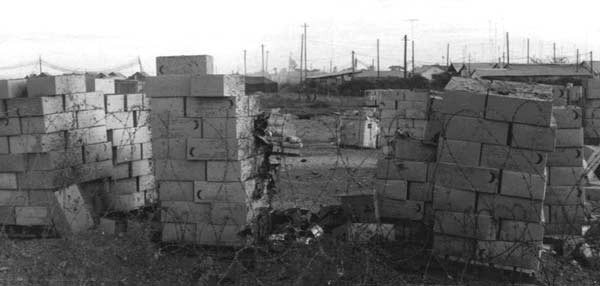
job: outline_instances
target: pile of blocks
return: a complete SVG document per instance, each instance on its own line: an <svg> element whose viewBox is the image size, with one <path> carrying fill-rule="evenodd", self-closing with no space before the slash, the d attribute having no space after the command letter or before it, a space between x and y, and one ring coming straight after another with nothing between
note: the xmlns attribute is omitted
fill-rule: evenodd
<svg viewBox="0 0 600 286"><path fill-rule="evenodd" d="M556 122L556 150L549 154L547 163L549 179L545 200L545 235L581 235L582 226L585 222L585 215L584 211L585 195L584 185L586 184L584 152L584 132L582 126L582 112L580 107L569 105L553 106L553 116Z"/></svg>
<svg viewBox="0 0 600 286"><path fill-rule="evenodd" d="M433 198L434 216L434 235L433 250L436 255L493 265L501 268L516 269L527 272L537 270L539 263L539 255L544 233L542 212L547 183L546 164L549 154L555 149L556 131L552 118L552 91L550 86L533 85L505 82L492 82L453 78L440 98L433 101L431 117L438 123L430 125L433 133L439 133L437 165L431 175L435 183Z"/></svg>
<svg viewBox="0 0 600 286"><path fill-rule="evenodd" d="M429 92L416 90L413 91L403 90L383 89L365 90L365 95L367 99L367 105L379 108L380 129L381 133L380 146L386 145L385 138L389 138L394 136L396 130L401 129L411 137L416 138L423 138L427 121L427 105ZM422 100L427 97L427 100Z"/></svg>
<svg viewBox="0 0 600 286"><path fill-rule="evenodd" d="M415 238L413 234L417 234L424 225L431 225L432 186L429 177L429 173L436 158L436 147L431 144L431 138L425 138L430 97L429 92L405 90L388 90L374 98L381 109L381 115L384 142L383 151L377 162L375 189L376 199L376 215L379 221L396 223L397 227L402 226L404 238Z"/></svg>
<svg viewBox="0 0 600 286"><path fill-rule="evenodd" d="M583 123L585 142L586 144L597 145L600 143L600 79L588 79L583 81L583 87L585 96L581 106L583 109Z"/></svg>
<svg viewBox="0 0 600 286"><path fill-rule="evenodd" d="M86 84L84 75L62 75L30 78L26 80L4 80L0 82L0 132L0 205L1 224L27 226L46 225L55 225L63 214L57 208L55 192L71 185L110 177L112 172L112 164L110 156L106 156L108 140L104 118L104 101L102 93L94 92L86 92Z"/></svg>
<svg viewBox="0 0 600 286"><path fill-rule="evenodd" d="M242 243L238 233L252 215L250 199L254 194L256 188L255 177L262 162L254 147L254 118L258 113L256 97L244 95L244 77L236 75L212 75L212 58L208 56L157 57L157 77L146 78L145 91L151 98L152 148L156 179L158 186L158 198L161 206L162 240L168 242L186 242L211 245L238 245Z"/></svg>
<svg viewBox="0 0 600 286"><path fill-rule="evenodd" d="M153 173L150 114L150 102L149 97L142 93L131 93L129 94L105 94L103 100L105 104L105 112L104 123L106 127L109 143L97 147L109 149L113 166L111 179L109 183L108 202L108 209L112 211L129 211L156 203L156 196L155 179Z"/></svg>

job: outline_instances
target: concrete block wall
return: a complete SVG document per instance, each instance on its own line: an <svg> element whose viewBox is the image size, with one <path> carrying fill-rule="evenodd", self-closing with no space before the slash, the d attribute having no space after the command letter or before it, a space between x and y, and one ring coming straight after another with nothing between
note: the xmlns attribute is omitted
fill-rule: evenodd
<svg viewBox="0 0 600 286"><path fill-rule="evenodd" d="M240 245L242 241L237 233L251 219L253 206L250 198L256 190L256 175L262 163L262 156L255 151L253 137L254 119L258 112L256 97L245 95L243 77L235 75L212 75L176 66L187 60L165 62L159 76L147 78L145 91L151 98L152 138L152 146L158 190L158 198L161 206L162 236L163 241L182 242L211 245Z"/></svg>
<svg viewBox="0 0 600 286"><path fill-rule="evenodd" d="M54 225L60 215L54 192L71 185L111 177L112 164L109 157L95 157L90 154L96 144L104 144L108 142L106 127L103 122L104 117L103 94L95 92L86 92L85 78L81 75L65 75L21 80L5 80L0 86L9 87L2 90L2 99L0 99L0 121L5 123L0 125L0 192L1 224L26 226L41 225ZM27 89L27 94L14 91Z"/></svg>
<svg viewBox="0 0 600 286"><path fill-rule="evenodd" d="M377 106L380 111L382 152L377 163L375 187L376 199L376 215L379 221L386 222L394 222L397 226L401 225L405 239L413 239L432 223L432 186L429 175L431 164L435 162L436 154L436 149L425 136L430 98L430 92L405 90L373 90L366 93L372 105Z"/></svg>
<svg viewBox="0 0 600 286"><path fill-rule="evenodd" d="M583 81L583 92L585 96L582 102L581 106L583 110L583 123L585 143L591 145L598 145L600 142L600 79L588 79Z"/></svg>
<svg viewBox="0 0 600 286"><path fill-rule="evenodd" d="M548 155L555 149L556 127L552 119L552 91L550 86L503 82L492 82L458 78L453 78L447 86L445 92L432 103L430 119L438 136L438 150L437 163L430 174L435 184L433 193L434 223L433 251L437 255L481 262L512 269L516 268L535 272L539 264L539 255L544 234L543 219L543 202L548 181L546 166Z"/></svg>
<svg viewBox="0 0 600 286"><path fill-rule="evenodd" d="M548 155L548 185L544 203L545 223L545 235L582 235L582 225L586 222L584 208L586 199L584 186L586 185L584 150L584 132L582 126L583 113L580 107L572 105L553 106L553 117L556 123L556 150Z"/></svg>

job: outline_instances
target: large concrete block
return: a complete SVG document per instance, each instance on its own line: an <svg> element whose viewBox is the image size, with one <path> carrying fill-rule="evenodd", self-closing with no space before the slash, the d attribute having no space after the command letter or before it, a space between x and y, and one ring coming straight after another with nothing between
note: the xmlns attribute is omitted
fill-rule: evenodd
<svg viewBox="0 0 600 286"><path fill-rule="evenodd" d="M492 217L488 215L461 212L439 211L435 211L434 216L434 226L433 231L436 233L483 240L494 240L498 231L498 222Z"/></svg>
<svg viewBox="0 0 600 286"><path fill-rule="evenodd" d="M144 176L153 174L154 170L154 162L151 160L139 160L137 161L132 161L131 164L131 176L133 177L140 176Z"/></svg>
<svg viewBox="0 0 600 286"><path fill-rule="evenodd" d="M467 141L501 145L506 145L509 131L509 124L505 122L492 121L479 118L475 118L458 116L451 116L446 118L446 120L442 126L443 130L442 133L444 138L449 139Z"/></svg>
<svg viewBox="0 0 600 286"><path fill-rule="evenodd" d="M0 173L0 189L16 189L18 188L17 181L17 174L15 173Z"/></svg>
<svg viewBox="0 0 600 286"><path fill-rule="evenodd" d="M498 169L479 167L468 166L445 163L438 163L432 175L431 175L437 185L438 184L447 187L473 191L476 192L497 193L500 181L500 172Z"/></svg>
<svg viewBox="0 0 600 286"><path fill-rule="evenodd" d="M86 92L86 84L85 75L77 75L73 74L71 75L64 75L40 77L35 77L27 79L27 91L29 97L35 97L51 95L56 95L76 93Z"/></svg>
<svg viewBox="0 0 600 286"><path fill-rule="evenodd" d="M0 162L2 162L0 169L0 171L5 172L22 172L27 170L27 154L0 154Z"/></svg>
<svg viewBox="0 0 600 286"><path fill-rule="evenodd" d="M166 160L160 159L158 160L154 160L155 175L157 180L172 180L201 181L205 181L207 177L206 170L207 172L206 162L202 161L194 161L172 160Z"/></svg>
<svg viewBox="0 0 600 286"><path fill-rule="evenodd" d="M376 168L376 177L380 179L405 180L414 181L425 182L427 181L428 171L429 164L427 162L413 161L398 161L391 159L384 159L382 158L378 160Z"/></svg>
<svg viewBox="0 0 600 286"><path fill-rule="evenodd" d="M556 147L582 147L584 144L584 133L583 128L579 128L575 129L556 129Z"/></svg>
<svg viewBox="0 0 600 286"><path fill-rule="evenodd" d="M600 99L600 80L598 79L587 79L582 82L582 83L585 90L586 98L591 99Z"/></svg>
<svg viewBox="0 0 600 286"><path fill-rule="evenodd" d="M194 190L194 181L159 181L158 184L158 193L160 201L194 201L196 197Z"/></svg>
<svg viewBox="0 0 600 286"><path fill-rule="evenodd" d="M205 97L231 97L244 96L246 93L245 77L238 75L205 75L203 76L193 76L191 80L190 91L190 96Z"/></svg>
<svg viewBox="0 0 600 286"><path fill-rule="evenodd" d="M119 79L115 79L115 93L119 94L136 93L143 91L144 87L144 81L133 80Z"/></svg>
<svg viewBox="0 0 600 286"><path fill-rule="evenodd" d="M26 153L36 153L45 152L64 149L66 145L67 140L66 140L64 132L57 133L26 135L13 136L9 137L10 152L15 154Z"/></svg>
<svg viewBox="0 0 600 286"><path fill-rule="evenodd" d="M20 206L18 205L24 206L29 205L29 195L27 191L21 190L0 190L0 206ZM0 218L0 224L2 220Z"/></svg>
<svg viewBox="0 0 600 286"><path fill-rule="evenodd" d="M520 123L541 126L549 127L551 122L552 112L552 101L550 98L546 99L529 94L511 94L507 95L495 94L489 94L488 98L485 118L495 120Z"/></svg>
<svg viewBox="0 0 600 286"><path fill-rule="evenodd" d="M153 116L151 128L153 137L158 138L162 137L167 138L183 137L190 138L203 138L203 118L197 117L181 117L161 118L158 116Z"/></svg>
<svg viewBox="0 0 600 286"><path fill-rule="evenodd" d="M484 115L487 93L480 93L461 91L445 91L440 97L439 99L433 101L431 109L432 111L451 115L474 117L483 117Z"/></svg>
<svg viewBox="0 0 600 286"><path fill-rule="evenodd" d="M243 160L239 161L207 161L207 175L206 180L216 182L235 182L244 181L256 175L259 162L253 158Z"/></svg>
<svg viewBox="0 0 600 286"><path fill-rule="evenodd" d="M202 119L202 126L203 138L220 138L218 139L227 138L252 138L254 133L254 117L247 117L228 118L216 118L206 117Z"/></svg>
<svg viewBox="0 0 600 286"><path fill-rule="evenodd" d="M134 121L135 115L133 112L113 112L109 113L106 113L105 117L105 121L107 130L120 129L127 128L131 128L135 127ZM156 122L159 124L161 122Z"/></svg>
<svg viewBox="0 0 600 286"><path fill-rule="evenodd" d="M106 126L106 115L104 110L87 110L85 111L80 111L76 112L77 128L84 128L100 126Z"/></svg>
<svg viewBox="0 0 600 286"><path fill-rule="evenodd" d="M438 154L437 161L441 162L465 165L470 165L475 166L479 165L481 149L481 143L447 139L440 138L438 145Z"/></svg>
<svg viewBox="0 0 600 286"><path fill-rule="evenodd" d="M152 144L153 156L154 159L162 159L183 160L187 160L187 139L183 137L178 138L156 138L152 140Z"/></svg>
<svg viewBox="0 0 600 286"><path fill-rule="evenodd" d="M414 220L423 220L425 210L424 203L420 201L398 200L380 197L377 202L377 208L378 214L380 219L391 219Z"/></svg>
<svg viewBox="0 0 600 286"><path fill-rule="evenodd" d="M128 178L124 179L114 180L110 182L110 193L118 195L134 193L138 191L137 182L137 178Z"/></svg>
<svg viewBox="0 0 600 286"><path fill-rule="evenodd" d="M188 56L161 56L156 58L156 63L157 75L162 76L162 75L185 74L195 74L202 75L213 74L213 57L209 55L190 55Z"/></svg>
<svg viewBox="0 0 600 286"><path fill-rule="evenodd" d="M574 106L553 106L553 115L556 121L557 128L561 129L578 128L582 128L582 111L580 107Z"/></svg>
<svg viewBox="0 0 600 286"><path fill-rule="evenodd" d="M164 75L162 76L150 77L146 78L144 89L145 93L152 98L157 97L190 97L192 77L191 75Z"/></svg>
<svg viewBox="0 0 600 286"><path fill-rule="evenodd" d="M3 136L5 137L0 137L0 154L8 154L9 152L9 137Z"/></svg>
<svg viewBox="0 0 600 286"><path fill-rule="evenodd" d="M7 79L5 80L0 80L0 99L3 99L19 97L27 97L27 83L26 79Z"/></svg>
<svg viewBox="0 0 600 286"><path fill-rule="evenodd" d="M259 112L258 104L256 96L241 96L237 97L208 98L200 97L186 98L186 104L185 108L187 117L210 117L214 118L219 117L229 117L252 116L257 115Z"/></svg>
<svg viewBox="0 0 600 286"><path fill-rule="evenodd" d="M583 165L583 159L584 151L582 147L572 147L564 148L560 147L555 149L555 151L548 154L548 159L547 166L566 166L579 167Z"/></svg>
<svg viewBox="0 0 600 286"><path fill-rule="evenodd" d="M105 95L105 109L106 113L122 112L126 111L125 102L126 95L124 94L113 94L111 95Z"/></svg>
<svg viewBox="0 0 600 286"><path fill-rule="evenodd" d="M71 148L74 147L79 147L85 145L100 143L108 141L106 128L104 125L95 127L67 130L67 146ZM113 141L113 145L117 146L116 145Z"/></svg>
<svg viewBox="0 0 600 286"><path fill-rule="evenodd" d="M161 201L161 207L162 211L161 220L163 222L190 223L210 222L211 207L211 203L200 203L181 201Z"/></svg>
<svg viewBox="0 0 600 286"><path fill-rule="evenodd" d="M243 242L241 236L239 235L240 229L240 225L221 225L201 223L196 225L197 227L196 238L196 242L202 245L217 245L236 246L240 246Z"/></svg>
<svg viewBox="0 0 600 286"><path fill-rule="evenodd" d="M6 100L6 104L7 112L8 117L37 116L45 115L49 114L60 113L64 111L64 101L62 96L43 96L45 97L31 98L14 98Z"/></svg>
<svg viewBox="0 0 600 286"><path fill-rule="evenodd" d="M16 225L28 226L45 225L49 225L50 223L49 211L47 207L39 206L16 206L15 211Z"/></svg>
<svg viewBox="0 0 600 286"><path fill-rule="evenodd" d="M433 184L429 183L410 181L412 182L408 182L408 200L418 201L431 202L433 195Z"/></svg>
<svg viewBox="0 0 600 286"><path fill-rule="evenodd" d="M532 222L541 222L542 217L543 205L542 201L537 201L529 199L512 197L494 194L486 194L480 193L478 197L477 208L477 212L480 214L488 214L496 218Z"/></svg>
<svg viewBox="0 0 600 286"><path fill-rule="evenodd" d="M548 187L544 201L545 204L550 205L583 205L586 199L585 192L585 188L578 186L548 186Z"/></svg>
<svg viewBox="0 0 600 286"><path fill-rule="evenodd" d="M221 225L233 225L242 226L246 224L247 220L248 211L247 207L245 203L226 202L218 201L213 201L211 204L210 222L214 224Z"/></svg>
<svg viewBox="0 0 600 286"><path fill-rule="evenodd" d="M571 186L579 184L584 184L586 179L585 175L585 171L583 167L564 167L554 166L549 168L549 184L557 186Z"/></svg>
<svg viewBox="0 0 600 286"><path fill-rule="evenodd" d="M77 127L77 122L75 119L75 114L71 112L64 113L59 113L40 116L28 117L21 117L21 126L23 134L38 134L51 133L55 132L69 130Z"/></svg>
<svg viewBox="0 0 600 286"><path fill-rule="evenodd" d="M483 144L481 154L481 166L508 170L513 171L537 174L543 173L545 168L548 156L546 152L528 150L513 148L507 146Z"/></svg>
<svg viewBox="0 0 600 286"><path fill-rule="evenodd" d="M71 186L61 189L54 193L56 198L61 216L65 221L64 225L66 228L60 231L62 232L66 231L74 233L80 232L88 229L94 226L94 221L92 215L92 207L88 204L91 202L86 202L81 192L82 190L76 185L71 185Z"/></svg>
<svg viewBox="0 0 600 286"><path fill-rule="evenodd" d="M21 127L19 118L15 117L9 118L11 117L3 117L5 118L0 117L0 136L4 136L17 135L21 134Z"/></svg>
<svg viewBox="0 0 600 286"><path fill-rule="evenodd" d="M512 147L550 152L554 151L556 140L556 129L553 127L543 127L521 124L513 124L512 129L512 139L510 143Z"/></svg>
<svg viewBox="0 0 600 286"><path fill-rule="evenodd" d="M217 201L237 203L246 203L256 187L256 184L254 180L249 180L242 182L228 182L230 183L215 182L195 181L193 184L193 189L194 201L198 202Z"/></svg>
<svg viewBox="0 0 600 286"><path fill-rule="evenodd" d="M408 191L408 182L405 180L387 180L375 179L375 189L378 196L392 199L401 200L406 200Z"/></svg>
<svg viewBox="0 0 600 286"><path fill-rule="evenodd" d="M434 210L441 210L455 212L476 212L476 192L454 189L435 185L433 193L433 206Z"/></svg>
<svg viewBox="0 0 600 286"><path fill-rule="evenodd" d="M137 128L131 128L117 129L111 130L111 135L109 139L113 144L113 146L116 146L133 144L149 142L151 141L151 132L149 126L145 126Z"/></svg>
<svg viewBox="0 0 600 286"><path fill-rule="evenodd" d="M104 99L104 95L100 92L84 92L86 93L65 94L65 111L75 111L92 110L105 109Z"/></svg>
<svg viewBox="0 0 600 286"><path fill-rule="evenodd" d="M111 160L113 156L112 153L112 142L103 142L101 143L91 144L87 144L83 146L84 161L87 163L90 162L97 162L102 161Z"/></svg>
<svg viewBox="0 0 600 286"><path fill-rule="evenodd" d="M141 93L134 93L132 94L126 94L125 99L125 105L126 111L142 110L144 107L143 103L143 99L144 95Z"/></svg>
<svg viewBox="0 0 600 286"><path fill-rule="evenodd" d="M66 168L82 164L84 163L83 157L83 153L81 148L70 148L65 150L51 151L43 153L34 153L26 154L27 160L28 165L30 170L52 170Z"/></svg>
<svg viewBox="0 0 600 286"><path fill-rule="evenodd" d="M499 240L508 241L525 242L540 242L543 240L544 232L544 227L539 223L523 222L519 221L507 220L502 220L500 223L500 230L498 238Z"/></svg>
<svg viewBox="0 0 600 286"><path fill-rule="evenodd" d="M196 223L190 223L186 224L184 223L162 223L162 232L161 240L164 242L196 242Z"/></svg>
<svg viewBox="0 0 600 286"><path fill-rule="evenodd" d="M524 198L528 198L536 200L543 200L546 190L546 186L547 180L545 172L538 174L533 174L522 172L516 172L505 170L503 170L500 190L500 194L504 195Z"/></svg>
<svg viewBox="0 0 600 286"><path fill-rule="evenodd" d="M563 205L559 206L550 206L550 214L549 223L554 224L567 224L576 225L581 222L585 221L586 218L584 206L580 205Z"/></svg>
<svg viewBox="0 0 600 286"><path fill-rule="evenodd" d="M156 97L151 99L151 109L153 115L161 115L161 117L175 118L180 117L184 117L186 108L185 109L186 103L185 105L186 98L182 97L176 97L178 98L170 97ZM193 115L189 115L187 116L193 117Z"/></svg>
<svg viewBox="0 0 600 286"><path fill-rule="evenodd" d="M86 91L90 92L95 91L100 92L104 94L114 94L115 92L115 79L111 78L98 78L87 76L86 77Z"/></svg>
<svg viewBox="0 0 600 286"><path fill-rule="evenodd" d="M423 161L428 162L435 161L436 155L436 149L434 146L428 145L423 144L421 140L416 140L411 138L401 137L397 136L397 137L393 139L393 147L394 157L398 160L419 161Z"/></svg>
<svg viewBox="0 0 600 286"><path fill-rule="evenodd" d="M140 160L142 159L142 155L141 144L132 144L130 145L126 145L116 146L113 155L114 153L114 160L117 164L130 161Z"/></svg>

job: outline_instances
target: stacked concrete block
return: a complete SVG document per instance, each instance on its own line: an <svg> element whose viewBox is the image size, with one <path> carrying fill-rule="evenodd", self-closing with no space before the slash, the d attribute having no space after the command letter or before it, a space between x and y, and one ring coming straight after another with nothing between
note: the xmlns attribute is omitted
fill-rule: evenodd
<svg viewBox="0 0 600 286"><path fill-rule="evenodd" d="M583 81L583 88L585 97L580 106L583 108L583 123L585 143L591 145L598 145L600 142L600 79L588 79Z"/></svg>
<svg viewBox="0 0 600 286"><path fill-rule="evenodd" d="M128 211L140 208L155 203L157 199L153 167L150 118L150 101L148 96L142 93L130 93L126 94L104 94L105 123L109 140L108 144L96 145L97 149L112 151L105 154L112 154L110 158L113 165L108 197L108 209L115 211Z"/></svg>
<svg viewBox="0 0 600 286"><path fill-rule="evenodd" d="M111 167L110 158L93 158L87 151L93 146L107 142L102 95L94 92L86 92L84 75L66 75L35 78L26 80L27 97L16 97L9 94L10 98L0 100L0 141L0 180L2 219L1 223L26 226L54 224L53 220L59 215L54 192L74 184L110 177ZM20 81L18 89L24 88L24 82Z"/></svg>
<svg viewBox="0 0 600 286"><path fill-rule="evenodd" d="M260 155L255 153L253 135L254 119L258 111L255 97L245 95L243 77L230 75L182 74L164 75L148 78L146 82L146 93L151 97L152 113L152 146L158 190L158 196L162 211L162 241L185 242L210 245L240 245L241 240L237 233L247 222L252 215L250 199L256 189L255 177L262 162ZM171 66L168 70L186 70Z"/></svg>
<svg viewBox="0 0 600 286"><path fill-rule="evenodd" d="M547 163L549 179L545 200L545 235L557 235L568 234L581 235L582 224L585 223L584 207L585 199L585 191L584 186L586 182L584 166L584 132L582 126L582 113L581 108L571 105L553 107L553 116L557 124L556 137L556 150L549 154Z"/></svg>
<svg viewBox="0 0 600 286"><path fill-rule="evenodd" d="M192 55L190 56L162 56L156 58L157 75L198 74L204 75L213 74L213 57L209 55Z"/></svg>
<svg viewBox="0 0 600 286"><path fill-rule="evenodd" d="M366 108L362 110L353 111L344 113L340 118L338 134L339 134L339 139L338 143L343 146L351 146L363 148L370 148L374 149L377 148L377 142L379 134L379 126L378 122L374 116L375 114L371 108Z"/></svg>
<svg viewBox="0 0 600 286"><path fill-rule="evenodd" d="M547 182L546 165L548 154L555 149L556 130L552 120L552 92L545 86L537 86L506 82L492 82L453 78L447 86L446 91L432 102L431 129L426 133L435 135L438 141L437 164L430 173L431 179L435 184L433 192L434 226L433 250L436 255L491 264L498 267L527 271L537 271L540 251L544 232L543 221L543 204Z"/></svg>
<svg viewBox="0 0 600 286"><path fill-rule="evenodd" d="M386 130L392 134L386 134L382 154L377 162L375 187L376 191L376 215L378 220L384 222L393 222L405 238L410 239L422 237L423 231L431 227L432 217L431 207L432 197L432 187L429 177L430 167L436 157L436 148L423 140L424 131L427 121L429 92L416 92L408 90L386 90L378 99L378 104L381 108L382 121L393 127ZM420 122L421 127L415 128L414 122Z"/></svg>
<svg viewBox="0 0 600 286"><path fill-rule="evenodd" d="M425 126L427 123L427 113L429 101L429 91L380 89L381 90L368 90L365 92L370 105L378 107L379 111L381 138L381 146L385 146L385 138L391 138L399 130L413 138L424 139Z"/></svg>

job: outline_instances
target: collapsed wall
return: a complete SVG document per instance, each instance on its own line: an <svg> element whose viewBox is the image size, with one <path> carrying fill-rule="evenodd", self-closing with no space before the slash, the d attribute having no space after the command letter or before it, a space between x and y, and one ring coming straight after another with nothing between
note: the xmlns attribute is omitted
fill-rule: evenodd
<svg viewBox="0 0 600 286"><path fill-rule="evenodd" d="M211 65L207 68L196 69L191 67L207 65L207 61L213 62L204 56L184 56L180 57L157 58L158 76L147 78L145 92L151 97L152 113L152 146L156 179L158 183L158 196L162 211L162 240L168 242L186 242L215 245L240 245L242 241L238 233L253 217L253 210L259 183L256 178L264 159L256 149L253 135L255 118L258 114L257 100L255 96L245 96L243 77L238 75L213 75Z"/></svg>

